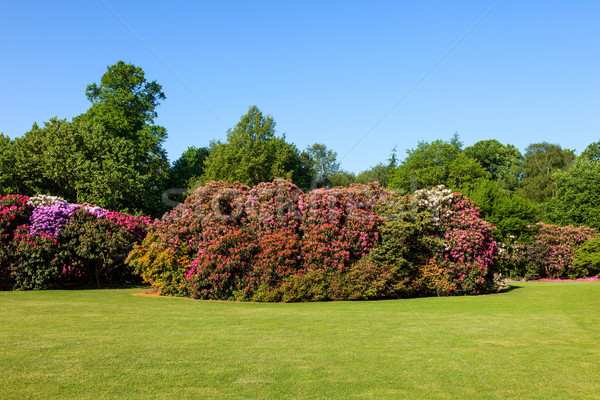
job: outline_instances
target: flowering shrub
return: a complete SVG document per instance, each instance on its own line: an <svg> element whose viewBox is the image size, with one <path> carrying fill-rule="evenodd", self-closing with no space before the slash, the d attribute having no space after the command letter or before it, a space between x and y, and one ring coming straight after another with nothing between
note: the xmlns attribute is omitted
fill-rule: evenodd
<svg viewBox="0 0 600 400"><path fill-rule="evenodd" d="M272 182L261 183L249 191L245 206L250 230L256 234L256 250L249 278L250 290L255 291L262 286L263 291L279 287L285 278L298 272L301 265L301 244L302 235L300 227L302 216L302 191L288 180L277 179Z"/></svg>
<svg viewBox="0 0 600 400"><path fill-rule="evenodd" d="M149 282L163 294L185 295L203 299L233 299L263 301L296 301L366 299L425 294L474 294L491 290L497 247L490 234L494 228L481 219L473 203L462 195L439 188L418 192L412 198L385 191L378 185L354 185L347 189L318 189L306 194L287 180L275 180L250 188L237 184L211 182L199 189L154 225L151 233L129 256L128 261Z"/></svg>
<svg viewBox="0 0 600 400"><path fill-rule="evenodd" d="M6 286L10 287L12 285L11 268L14 262L13 257L13 252L12 244L17 227L28 223L32 208L27 204L29 200L28 196L14 195L0 196L0 286Z"/></svg>
<svg viewBox="0 0 600 400"><path fill-rule="evenodd" d="M574 263L575 254L587 240L600 237L595 229L583 226L579 227L548 225L541 222L528 228L533 231L531 242L513 245L512 249L506 246L511 250L503 255L506 273L515 277L519 276L528 279L551 278L558 278L567 277L573 279L587 276L590 272L582 263Z"/></svg>
<svg viewBox="0 0 600 400"><path fill-rule="evenodd" d="M494 266L497 256L498 247L491 234L496 228L481 218L474 203L469 199L457 193L450 198L442 202L438 207L440 214L438 223L443 232L443 248L435 253L435 265L442 267L450 280L456 284L456 288L447 289L447 293L458 294L475 294L488 291L488 286L493 283Z"/></svg>
<svg viewBox="0 0 600 400"><path fill-rule="evenodd" d="M36 234L30 234L29 230L25 225L16 230L12 245L14 249L14 253L10 274L13 282L14 288L23 290L40 289L45 289L56 285L60 275L60 262L56 257L56 248L57 242L55 238L44 233Z"/></svg>
<svg viewBox="0 0 600 400"><path fill-rule="evenodd" d="M72 283L79 284L121 283L133 279L132 269L125 264L125 260L133 245L143 239L151 222L150 218L131 216L126 214L106 211L95 206L71 204L58 197L41 195L30 198L18 195L0 197L0 281L3 285L17 289L43 289Z"/></svg>
<svg viewBox="0 0 600 400"><path fill-rule="evenodd" d="M381 229L382 243L367 257L377 264L397 267L401 277L408 280L407 293L435 294L439 295L476 294L493 290L493 277L497 255L497 246L491 234L495 228L481 218L473 202L459 193L453 193L442 186L415 192L414 196L388 195L377 208L378 213L385 217L387 223Z"/></svg>

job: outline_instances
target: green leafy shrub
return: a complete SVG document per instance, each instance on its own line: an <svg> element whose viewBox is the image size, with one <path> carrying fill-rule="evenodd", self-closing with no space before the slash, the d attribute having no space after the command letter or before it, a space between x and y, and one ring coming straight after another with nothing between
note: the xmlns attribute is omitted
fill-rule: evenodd
<svg viewBox="0 0 600 400"><path fill-rule="evenodd" d="M594 238L586 241L576 253L573 262L573 267L580 269L584 275L588 276L592 275L596 275L600 273L600 238Z"/></svg>
<svg viewBox="0 0 600 400"><path fill-rule="evenodd" d="M328 279L324 270L310 270L303 274L291 275L281 286L281 298L283 302L300 302L323 301L328 300Z"/></svg>

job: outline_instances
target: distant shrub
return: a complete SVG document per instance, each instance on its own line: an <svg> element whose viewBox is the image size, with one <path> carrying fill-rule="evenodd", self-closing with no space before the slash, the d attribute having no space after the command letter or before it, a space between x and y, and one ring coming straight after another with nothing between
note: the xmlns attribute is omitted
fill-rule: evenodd
<svg viewBox="0 0 600 400"><path fill-rule="evenodd" d="M574 259L577 252L588 240L600 237L595 229L583 226L579 227L550 225L543 223L538 223L533 226L529 226L531 240L524 243L507 242L503 244L501 254L502 273L512 278L538 279L543 278L569 278L573 279L588 276L591 272L584 263L576 263Z"/></svg>
<svg viewBox="0 0 600 400"><path fill-rule="evenodd" d="M583 275L587 276L594 275L598 275L600 272L600 238L594 238L586 241L576 253L572 264L574 268L579 269Z"/></svg>

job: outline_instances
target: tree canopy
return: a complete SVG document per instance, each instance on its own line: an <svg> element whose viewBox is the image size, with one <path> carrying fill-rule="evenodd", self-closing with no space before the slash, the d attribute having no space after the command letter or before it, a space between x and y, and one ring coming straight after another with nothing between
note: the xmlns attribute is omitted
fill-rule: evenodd
<svg viewBox="0 0 600 400"><path fill-rule="evenodd" d="M307 170L302 161L301 156L295 145L286 142L284 137L276 137L275 120L269 115L265 116L256 106L251 106L246 114L242 116L240 120L233 129L227 130L227 142L211 141L209 147L210 154L205 161L204 171L199 183L204 183L212 180L232 182L239 182L246 185L254 185L278 178L291 179L300 186L306 183Z"/></svg>
<svg viewBox="0 0 600 400"><path fill-rule="evenodd" d="M531 200L541 203L547 200L555 195L555 187L552 177L553 173L569 168L575 159L574 150L564 149L558 144L551 144L547 142L542 142L529 145L526 149L524 163L522 188L518 191L520 195Z"/></svg>

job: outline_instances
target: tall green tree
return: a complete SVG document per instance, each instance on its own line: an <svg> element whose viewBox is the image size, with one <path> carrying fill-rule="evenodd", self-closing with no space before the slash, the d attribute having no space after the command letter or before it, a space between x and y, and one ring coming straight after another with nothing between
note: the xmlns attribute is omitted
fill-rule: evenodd
<svg viewBox="0 0 600 400"><path fill-rule="evenodd" d="M311 184L311 188L330 187L333 185L332 181L332 177L340 172L340 165L337 159L337 153L332 150L327 148L324 144L315 143L307 148L305 151L308 157L309 166L313 180ZM344 179L348 179L347 175ZM341 176L337 178L342 178Z"/></svg>
<svg viewBox="0 0 600 400"><path fill-rule="evenodd" d="M554 222L565 225L572 225L576 226L585 225L600 229L600 161L591 160L582 156L577 158L572 168L560 170L553 175L553 180L556 190L556 196L550 200L547 207L549 219Z"/></svg>
<svg viewBox="0 0 600 400"><path fill-rule="evenodd" d="M169 172L169 182L168 186L171 188L185 188L190 185L190 181L203 175L204 167L204 163L209 154L209 149L205 147L198 148L190 145L184 152L172 165Z"/></svg>
<svg viewBox="0 0 600 400"><path fill-rule="evenodd" d="M430 143L423 141L419 143L416 149L407 150L407 156L390 177L389 187L393 189L399 189L405 192L431 187L442 184L457 189L465 185L472 183L478 179L487 177L487 172L474 160L467 157L462 151L462 145L456 135L451 141L436 140Z"/></svg>
<svg viewBox="0 0 600 400"><path fill-rule="evenodd" d="M505 188L512 190L517 188L522 173L523 163L523 157L519 150L514 146L509 144L505 145L494 139L478 141L471 146L464 148L465 155L476 160L490 173L491 179L501 182Z"/></svg>
<svg viewBox="0 0 600 400"><path fill-rule="evenodd" d="M151 175L142 173L136 168L137 158L137 150L129 140L108 134L102 126L85 120L70 123L63 119L53 118L41 128L36 125L22 136L14 140L13 151L15 165L14 177L18 184L16 192L27 195L44 194L57 195L73 202L90 202L110 209L134 212L148 211L148 205L157 200L146 189L153 180Z"/></svg>
<svg viewBox="0 0 600 400"><path fill-rule="evenodd" d="M276 137L275 120L269 115L265 116L256 106L252 106L249 110L240 120L233 129L227 130L227 142L211 141L209 148L210 155L206 158L202 177L195 184L201 184L212 180L232 182L236 181L250 186L277 178L290 179L296 183L305 182L306 168L302 164L301 154L294 145L286 142L284 137Z"/></svg>
<svg viewBox="0 0 600 400"><path fill-rule="evenodd" d="M101 78L100 83L93 83L87 86L86 95L92 105L86 113L74 118L74 122L78 123L86 121L93 125L100 125L109 136L126 139L135 152L135 161L133 166L138 174L149 178L145 183L144 191L148 194L148 202L143 208L144 212L156 214L161 210L161 195L166 183L169 166L167 157L163 145L168 133L165 128L154 124L157 114L156 109L162 100L166 98L160 85L155 81L148 81L142 68L120 61L115 64L107 67L107 71Z"/></svg>
<svg viewBox="0 0 600 400"><path fill-rule="evenodd" d="M524 163L522 187L518 190L518 194L525 198L529 199L538 203L542 203L553 197L556 191L552 176L555 173L570 168L576 158L573 150L563 149L559 144L551 144L547 142L530 144L526 149Z"/></svg>

